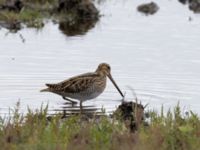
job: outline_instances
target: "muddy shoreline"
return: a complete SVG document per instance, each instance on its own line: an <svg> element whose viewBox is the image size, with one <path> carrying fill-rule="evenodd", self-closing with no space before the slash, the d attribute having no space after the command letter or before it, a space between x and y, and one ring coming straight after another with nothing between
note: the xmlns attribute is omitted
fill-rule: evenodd
<svg viewBox="0 0 200 150"><path fill-rule="evenodd" d="M81 35L85 34L89 30L94 27L97 22L100 18L100 14L99 10L95 7L94 1L88 0L39 0L35 1L27 0L0 0L0 26L9 30L13 32L16 32L21 29L26 27L31 28L42 29L45 25L45 20L50 20L54 22L59 24L59 28L62 32L68 36ZM142 3L137 6L135 6L137 11L145 14L146 15L153 15L158 12L160 8L159 5L152 1L148 3ZM200 13L200 1L192 0L177 0L181 3L187 5L189 9L195 13Z"/></svg>
<svg viewBox="0 0 200 150"><path fill-rule="evenodd" d="M0 26L9 30L15 32L19 30L24 27L29 27L38 29L43 28L45 24L44 20L49 19L55 22L60 24L61 31L62 29L71 30L72 26L77 29L74 34L72 29L69 34L70 35L82 34L88 30L98 21L100 17L99 12L92 1L88 0L73 0L75 1L67 0L60 0L44 1L40 0L36 1L22 0L14 0L10 1L0 2ZM83 31L79 28L84 28L84 31ZM68 31L64 32L68 35ZM68 28L66 29L66 25Z"/></svg>

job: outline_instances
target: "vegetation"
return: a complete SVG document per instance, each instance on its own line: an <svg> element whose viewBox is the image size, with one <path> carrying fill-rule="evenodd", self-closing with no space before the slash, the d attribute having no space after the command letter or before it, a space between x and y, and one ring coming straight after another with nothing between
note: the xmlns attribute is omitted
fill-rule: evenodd
<svg viewBox="0 0 200 150"><path fill-rule="evenodd" d="M47 107L43 109L32 111L29 108L27 114L23 115L19 113L19 104L13 112L13 115L8 118L0 118L0 141L1 149L6 150L67 150L65 149L74 150L146 150L195 150L200 149L200 120L198 116L192 112L182 115L179 106L175 107L173 111L168 111L165 116L162 110L160 114L154 112L149 112L150 116L148 126L141 125L137 131L132 132L125 126L123 121L115 117L111 118L107 116L95 117L88 119L80 115L74 115L67 118L63 119L61 113L49 118L47 114Z"/></svg>
<svg viewBox="0 0 200 150"><path fill-rule="evenodd" d="M98 11L92 2L93 1L87 0L14 0L8 1L4 0L0 0L0 26L4 27L11 30L18 30L20 29L22 24L26 25L27 27L31 27L40 28L44 26L44 20L51 19L56 22L65 22L69 24L76 24L80 22L80 18L82 20L86 19L95 22L98 20Z"/></svg>
<svg viewBox="0 0 200 150"><path fill-rule="evenodd" d="M44 26L44 24L42 18L42 14L39 12L31 10L24 10L19 13L17 13L10 11L6 11L0 12L0 20L5 21L7 24L7 26L12 24L23 22L28 26L26 27L31 27L40 28Z"/></svg>

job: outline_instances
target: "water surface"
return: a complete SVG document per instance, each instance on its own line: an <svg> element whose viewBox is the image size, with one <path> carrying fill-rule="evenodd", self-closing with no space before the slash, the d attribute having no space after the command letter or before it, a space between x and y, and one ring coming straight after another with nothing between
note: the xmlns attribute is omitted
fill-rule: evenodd
<svg viewBox="0 0 200 150"><path fill-rule="evenodd" d="M0 113L7 113L8 107L13 108L18 100L20 100L22 111L25 111L28 106L34 109L48 103L51 110L62 108L64 102L61 97L50 93L40 93L39 90L44 87L44 83L55 83L75 75L95 70L99 63L106 62L111 65L113 77L124 92L126 91L126 99L134 99L132 92L127 86L131 86L134 90L138 98L144 104L149 103L149 108L159 109L162 104L166 109L175 105L179 102L184 109L191 109L200 114L200 44L199 40L200 36L200 15L196 15L189 11L187 7L179 3L175 0L167 1L156 1L161 8L154 16L145 16L136 11L137 5L147 1L133 1L129 0L123 1L112 0L98 5L103 16L97 24L84 35L66 36L63 32L59 30L59 25L48 22L43 30L27 29L23 29L14 35L10 33L5 29L0 29ZM94 106L98 108L104 107L107 111L111 111L120 103L121 97L112 84L108 81L108 85L104 93L94 100L85 102L84 105L89 106ZM19 35L20 33L26 41L23 43ZM193 21L188 21L190 16Z"/></svg>

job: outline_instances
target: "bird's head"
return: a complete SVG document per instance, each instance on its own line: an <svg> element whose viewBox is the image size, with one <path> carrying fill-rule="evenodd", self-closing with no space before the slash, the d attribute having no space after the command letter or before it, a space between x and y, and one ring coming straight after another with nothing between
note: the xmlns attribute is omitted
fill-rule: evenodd
<svg viewBox="0 0 200 150"><path fill-rule="evenodd" d="M100 63L97 69L96 68L96 73L100 74L104 76L107 76L111 81L114 85L122 97L124 97L124 96L116 83L113 78L111 74L111 68L109 64L105 63L101 63L101 65Z"/></svg>
<svg viewBox="0 0 200 150"><path fill-rule="evenodd" d="M107 76L111 74L111 68L109 64L105 63L101 63L100 65L99 63L98 69L97 67L96 72L104 75Z"/></svg>

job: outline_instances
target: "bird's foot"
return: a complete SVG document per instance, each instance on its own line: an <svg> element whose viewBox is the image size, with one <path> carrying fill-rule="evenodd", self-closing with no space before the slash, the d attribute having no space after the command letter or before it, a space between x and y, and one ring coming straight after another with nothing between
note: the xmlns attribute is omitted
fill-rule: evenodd
<svg viewBox="0 0 200 150"><path fill-rule="evenodd" d="M72 105L75 105L79 102L74 101L71 101Z"/></svg>
<svg viewBox="0 0 200 150"><path fill-rule="evenodd" d="M78 104L77 103L77 102L65 97L63 97L63 99L68 101L72 103L72 105Z"/></svg>

